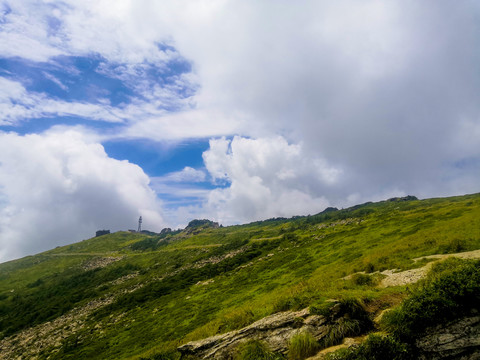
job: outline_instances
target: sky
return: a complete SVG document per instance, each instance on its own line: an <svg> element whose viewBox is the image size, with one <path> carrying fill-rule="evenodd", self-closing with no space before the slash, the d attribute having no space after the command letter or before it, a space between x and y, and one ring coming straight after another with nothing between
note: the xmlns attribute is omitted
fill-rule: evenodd
<svg viewBox="0 0 480 360"><path fill-rule="evenodd" d="M143 229L183 228L191 219L206 218L228 225L276 217L315 214L330 206L341 208L397 196L414 195L422 199L480 192L480 2L472 0L338 0L334 1L182 0L0 0L0 261L6 261L92 237L98 229L122 230L136 229L139 215L143 218Z"/></svg>

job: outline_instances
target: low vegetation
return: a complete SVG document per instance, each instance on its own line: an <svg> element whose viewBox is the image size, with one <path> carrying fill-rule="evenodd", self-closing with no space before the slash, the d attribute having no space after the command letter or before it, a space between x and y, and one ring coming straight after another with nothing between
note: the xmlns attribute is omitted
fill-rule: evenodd
<svg viewBox="0 0 480 360"><path fill-rule="evenodd" d="M299 359L320 348L339 343L345 337L375 331L371 316L407 298L402 305L384 316L382 330L390 336L373 335L360 347L331 355L339 359L373 359L373 352L398 355L383 358L406 359L412 338L427 327L462 315L479 303L479 262L449 260L432 267L431 275L418 286L378 287L384 270L407 270L425 265L429 260L412 261L432 255L480 249L480 194L452 198L420 200L410 197L360 205L340 210L330 208L320 214L289 219L279 218L226 228L205 220L193 222L188 229L159 234L118 232L91 239L0 265L0 345L13 359L20 356L56 359L178 359L177 347L186 342L241 328L275 312L308 308L313 313L328 316L332 306L341 306L344 314L332 329L324 343L312 342L307 332L292 340L287 357ZM254 352L259 359L282 358L259 342L251 342L238 349L235 356L244 360ZM71 324L55 328L56 318L71 316Z"/></svg>
<svg viewBox="0 0 480 360"><path fill-rule="evenodd" d="M383 336L374 334L370 335L367 340L358 347L343 349L329 355L328 360L394 359L403 360L418 358L415 347L415 339L428 328L468 315L473 311L478 311L480 302L480 261L468 261L451 258L434 266L427 277L413 288L412 293L401 305L386 313L382 320L382 327L388 335Z"/></svg>
<svg viewBox="0 0 480 360"><path fill-rule="evenodd" d="M282 356L271 351L266 344L258 340L250 340L240 345L236 351L234 355L234 360L248 360L252 359L265 360L280 360L284 358Z"/></svg>
<svg viewBox="0 0 480 360"><path fill-rule="evenodd" d="M290 340L288 351L288 360L301 360L313 355L319 350L320 346L314 337L310 333L306 332L302 332L293 336Z"/></svg>
<svg viewBox="0 0 480 360"><path fill-rule="evenodd" d="M385 329L402 341L411 341L426 328L468 315L473 309L478 310L480 302L480 261L467 261L452 258L436 265L426 279L416 286L411 296L403 302L401 306L385 314L384 323Z"/></svg>
<svg viewBox="0 0 480 360"><path fill-rule="evenodd" d="M346 337L356 336L364 333L373 328L373 324L366 309L362 302L354 298L348 298L340 301L337 306L339 307L338 312L343 315L331 327L323 342L322 347L324 348L338 344Z"/></svg>
<svg viewBox="0 0 480 360"><path fill-rule="evenodd" d="M326 360L383 360L387 359L392 360L412 360L416 359L412 356L408 345L400 342L393 337L389 336L384 336L373 334L367 338L367 340L357 347L345 348L333 353L327 355Z"/></svg>

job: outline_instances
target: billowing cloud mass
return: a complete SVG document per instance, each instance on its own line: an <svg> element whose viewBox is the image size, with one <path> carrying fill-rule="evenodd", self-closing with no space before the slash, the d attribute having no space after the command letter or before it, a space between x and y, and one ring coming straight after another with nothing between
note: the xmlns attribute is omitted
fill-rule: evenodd
<svg viewBox="0 0 480 360"><path fill-rule="evenodd" d="M102 146L90 140L80 131L69 130L59 132L53 131L39 135L34 134L22 136L12 133L0 133L0 189L2 196L0 200L0 258L9 258L50 248L71 242L72 235L86 239L95 235L92 231L105 228L113 231L121 229L136 228L136 221L141 213L147 219L149 228L160 230L164 224L160 211L159 202L154 193L149 187L149 180L141 168L126 161L120 161L108 158Z"/></svg>
<svg viewBox="0 0 480 360"><path fill-rule="evenodd" d="M195 217L206 217L228 224L271 217L313 213L329 206L345 207L361 202L409 194L426 197L471 193L480 191L480 26L480 3L468 0L451 1L443 0L409 1L401 0L273 1L167 1L99 0L77 1L0 0L0 130L4 139L14 142L25 169L34 168L44 158L54 163L69 161L70 157L45 145L31 153L29 141L53 142L53 138L70 138L73 130L78 142L93 150L87 157L101 160L116 169L133 169L129 184L147 197L145 208L154 212L155 223L162 219L170 227L182 226ZM50 204L60 197L73 213L85 213L81 192L68 192L50 175L42 186L52 190L38 201L17 194L26 193L32 179L0 187L0 211L5 214L12 209L38 209L42 200ZM155 169L148 167L158 159L145 159L129 147L118 156L104 151L109 140L119 144L137 141L163 145L171 151L181 153L190 142L200 141L208 145L173 161L159 162ZM42 220L44 232L13 234L3 217L0 238L24 244L17 254L51 245L45 242L59 222L37 210L30 211L28 215ZM115 182L103 195L139 210L141 203L131 190L119 192L120 185ZM86 189L96 191L106 184L103 175L93 176ZM86 230L89 218L80 216L76 226ZM107 225L110 214L105 210L95 215ZM0 180L13 182L3 170L7 160L2 160ZM92 136L74 129L80 123ZM132 160L128 163L119 162L108 156ZM85 233L78 230L70 239L77 239ZM167 157L159 145L159 160ZM50 130L56 123L64 126Z"/></svg>
<svg viewBox="0 0 480 360"><path fill-rule="evenodd" d="M248 139L235 136L231 142L224 138L211 141L209 150L203 154L206 167L214 181L220 182L225 181L229 183L228 187L211 191L208 198L208 205L215 210L219 219L223 222L244 221L319 212L329 205L328 200L323 196L329 188L334 186L341 174L341 170L328 165L323 159L306 158L301 145L290 145L282 138Z"/></svg>

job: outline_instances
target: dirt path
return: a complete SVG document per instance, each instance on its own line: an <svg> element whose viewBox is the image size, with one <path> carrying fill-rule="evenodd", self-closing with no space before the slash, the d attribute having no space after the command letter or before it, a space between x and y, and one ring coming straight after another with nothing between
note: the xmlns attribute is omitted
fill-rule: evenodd
<svg viewBox="0 0 480 360"><path fill-rule="evenodd" d="M396 286L404 285L414 283L426 276L426 275L434 263L441 261L449 257L455 257L465 259L480 259L480 250L474 250L474 251L450 254L441 254L426 256L418 258L412 260L417 261L424 259L434 259L435 261L430 262L424 266L420 268L408 270L401 272L394 272L394 270L386 270L380 273L387 276L381 282L379 286L381 287Z"/></svg>

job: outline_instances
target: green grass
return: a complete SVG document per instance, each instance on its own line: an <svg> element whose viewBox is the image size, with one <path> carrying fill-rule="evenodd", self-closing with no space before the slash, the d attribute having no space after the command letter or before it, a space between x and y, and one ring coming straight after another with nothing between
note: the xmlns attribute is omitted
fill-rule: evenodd
<svg viewBox="0 0 480 360"><path fill-rule="evenodd" d="M446 323L451 320L471 315L472 309L476 314L480 300L480 261L470 261L451 258L443 262L434 265L427 278L416 285L411 294L401 305L386 313L382 320L383 328L387 335L371 334L360 346L336 351L328 356L326 360L389 359L406 360L419 358L418 349L415 348L415 341L429 327Z"/></svg>
<svg viewBox="0 0 480 360"><path fill-rule="evenodd" d="M443 323L468 314L473 309L477 309L480 302L480 261L467 261L452 258L434 266L428 277L415 288L412 295L399 307L387 313L384 318L384 328L403 341L410 341L428 327Z"/></svg>
<svg viewBox="0 0 480 360"><path fill-rule="evenodd" d="M258 340L250 340L246 342L241 344L240 344L236 351L234 355L234 360L249 360L253 359L262 360L279 360L284 358L280 355L276 354L271 351L266 344Z"/></svg>
<svg viewBox="0 0 480 360"><path fill-rule="evenodd" d="M387 269L409 269L425 264L411 259L434 254L480 249L480 194L449 198L369 203L347 209L291 219L277 219L230 227L204 229L197 233L181 232L158 236L121 232L87 240L23 259L0 264L0 337L18 332L33 325L45 323L99 298L114 296L115 301L89 314L80 329L65 339L59 353L52 348L44 349L43 358L82 359L135 359L170 354L179 345L185 342L241 328L273 312L310 307L320 313L330 306L326 299L361 299L366 305L406 294L405 287L380 289L375 286L380 279L375 272ZM85 271L82 266L93 260L112 256L121 259L101 269ZM331 337L338 340L339 336L365 330L362 326L344 322ZM343 277L365 270L365 275L354 275L348 280Z"/></svg>
<svg viewBox="0 0 480 360"><path fill-rule="evenodd" d="M300 332L292 337L290 340L288 350L288 360L302 360L315 354L318 350L320 346L313 336L307 332Z"/></svg>
<svg viewBox="0 0 480 360"><path fill-rule="evenodd" d="M393 360L411 360L416 359L412 356L408 345L402 343L390 336L384 336L372 334L359 347L345 348L332 353L328 354L326 358L328 360L386 360L384 359Z"/></svg>
<svg viewBox="0 0 480 360"><path fill-rule="evenodd" d="M342 300L333 306L338 307L338 312L340 316L330 327L321 345L324 348L339 344L345 337L357 336L362 334L373 328L373 324L365 308L364 304L355 298L347 298ZM325 308L320 308L323 310L323 314L330 314L333 307L326 311Z"/></svg>

